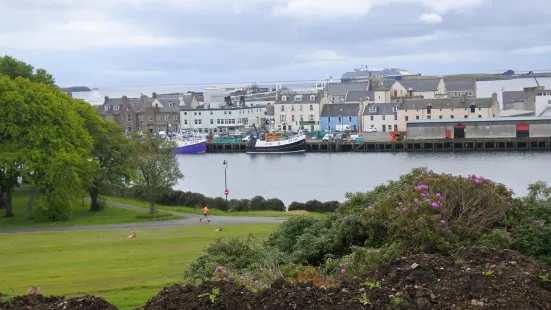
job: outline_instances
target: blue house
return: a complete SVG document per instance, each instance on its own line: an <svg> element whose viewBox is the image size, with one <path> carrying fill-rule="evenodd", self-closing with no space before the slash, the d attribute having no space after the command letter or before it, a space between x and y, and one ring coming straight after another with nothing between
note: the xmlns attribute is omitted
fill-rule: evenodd
<svg viewBox="0 0 551 310"><path fill-rule="evenodd" d="M356 131L360 129L359 118L359 104L349 103L345 104L327 104L323 107L320 118L320 129L327 131L346 131L342 129L348 127L351 129Z"/></svg>

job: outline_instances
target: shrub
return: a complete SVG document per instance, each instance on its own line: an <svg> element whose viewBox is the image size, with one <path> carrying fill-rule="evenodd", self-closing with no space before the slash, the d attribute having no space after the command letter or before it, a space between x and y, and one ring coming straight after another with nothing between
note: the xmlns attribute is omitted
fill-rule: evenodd
<svg viewBox="0 0 551 310"><path fill-rule="evenodd" d="M276 198L265 200L263 208L260 210L266 210L277 211L286 212L285 205L280 199Z"/></svg>
<svg viewBox="0 0 551 310"><path fill-rule="evenodd" d="M270 235L266 241L266 244L269 246L274 247L283 252L288 253L292 252L296 243L297 239L303 234L304 234L305 230L313 226L321 220L319 218L307 217L293 217L288 220L284 222Z"/></svg>
<svg viewBox="0 0 551 310"><path fill-rule="evenodd" d="M230 206L230 211L249 211L250 209L250 200L248 199L242 199L240 200L232 200L232 204Z"/></svg>
<svg viewBox="0 0 551 310"><path fill-rule="evenodd" d="M319 212L333 212L336 210L337 210L341 203L337 201L328 201L323 203L322 208Z"/></svg>
<svg viewBox="0 0 551 310"><path fill-rule="evenodd" d="M305 210L311 212L319 212L322 210L323 204L323 203L317 200L310 200L305 203Z"/></svg>
<svg viewBox="0 0 551 310"><path fill-rule="evenodd" d="M391 244L386 246L379 248L352 247L350 254L336 259L331 258L327 259L323 268L330 274L350 276L354 276L363 275L381 263L389 261L397 257L400 257L403 253L400 245L395 244Z"/></svg>
<svg viewBox="0 0 551 310"><path fill-rule="evenodd" d="M260 210L264 210L265 201L267 201L261 196L256 196L250 200L250 210L256 211Z"/></svg>
<svg viewBox="0 0 551 310"><path fill-rule="evenodd" d="M197 283L211 279L213 272L217 266L222 266L234 272L244 274L256 270L260 270L262 266L277 266L282 259L282 255L273 249L263 247L257 243L253 236L241 238L219 238L209 245L196 259L189 263L184 274L184 279L188 282Z"/></svg>

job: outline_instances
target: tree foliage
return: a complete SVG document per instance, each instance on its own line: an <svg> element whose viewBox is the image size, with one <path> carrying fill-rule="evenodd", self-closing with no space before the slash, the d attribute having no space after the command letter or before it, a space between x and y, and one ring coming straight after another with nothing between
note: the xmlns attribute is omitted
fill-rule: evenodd
<svg viewBox="0 0 551 310"><path fill-rule="evenodd" d="M55 78L44 69L36 69L31 65L24 62L16 59L10 56L5 56L0 58L0 76L5 75L12 79L16 79L18 77L26 78L33 82L42 83L50 85L55 85Z"/></svg>
<svg viewBox="0 0 551 310"><path fill-rule="evenodd" d="M155 213L155 202L165 193L175 186L180 179L184 177L180 171L178 162L173 152L174 146L172 142L165 141L149 133L143 138L137 137L133 138L136 143L136 151L134 154L134 164L137 169L135 182L138 187L143 189L144 196L150 205L150 213Z"/></svg>

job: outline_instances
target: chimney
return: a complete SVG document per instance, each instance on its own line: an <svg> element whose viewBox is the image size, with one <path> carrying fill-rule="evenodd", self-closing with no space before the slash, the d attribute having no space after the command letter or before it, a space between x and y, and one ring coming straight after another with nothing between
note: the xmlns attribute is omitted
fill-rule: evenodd
<svg viewBox="0 0 551 310"><path fill-rule="evenodd" d="M155 99L157 98L157 96L156 92L153 92L152 94L152 98Z"/></svg>
<svg viewBox="0 0 551 310"><path fill-rule="evenodd" d="M495 91L492 95L492 103L498 102L497 101L497 94Z"/></svg>
<svg viewBox="0 0 551 310"><path fill-rule="evenodd" d="M107 96L104 97L105 102L109 100L109 97Z"/></svg>
<svg viewBox="0 0 551 310"><path fill-rule="evenodd" d="M471 113L475 113L476 106L475 102L471 102L470 107L470 111Z"/></svg>

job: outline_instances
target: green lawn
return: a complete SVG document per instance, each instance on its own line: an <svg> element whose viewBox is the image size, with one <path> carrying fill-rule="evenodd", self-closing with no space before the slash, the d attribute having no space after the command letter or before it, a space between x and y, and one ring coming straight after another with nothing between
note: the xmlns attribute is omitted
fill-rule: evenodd
<svg viewBox="0 0 551 310"><path fill-rule="evenodd" d="M147 300L155 295L167 284L179 282L187 263L198 255L202 249L217 237L242 236L252 233L260 239L266 238L278 224L262 224L260 225L227 225L222 232L214 232L216 227L208 225L171 229L149 229L106 231L69 232L61 233L28 233L0 235L0 292L11 295L25 294L27 287L32 285L39 286L43 294L74 296L88 293L103 297L121 309L131 309L144 304ZM136 239L128 239L131 232L138 234Z"/></svg>
<svg viewBox="0 0 551 310"><path fill-rule="evenodd" d="M278 217L297 216L301 215L290 214L286 212L276 211L230 211L228 212L215 209L209 209L209 215L232 216L241 216L264 217ZM149 203L134 199L125 198L109 197L104 197L104 200L143 208L149 208ZM156 205L158 210L172 211L193 214L202 214L202 209L182 206L174 206ZM316 215L314 216L324 215L321 213L311 212L307 215Z"/></svg>
<svg viewBox="0 0 551 310"><path fill-rule="evenodd" d="M89 203L85 201L84 206L80 201L76 204L77 208L73 211L73 215L70 220L66 221L56 222L41 221L37 219L33 220L28 220L27 203L29 199L29 193L24 191L15 191L13 194L13 207L15 217L9 218L4 218L5 210L0 209L0 229L7 228L46 227L53 226L57 227L62 226L73 226L103 224L110 224L129 223L164 220L171 220L181 218L167 213L155 215L157 217L150 217L146 216L147 211L141 212L112 207L107 207L103 210L99 212L93 212L89 211Z"/></svg>

